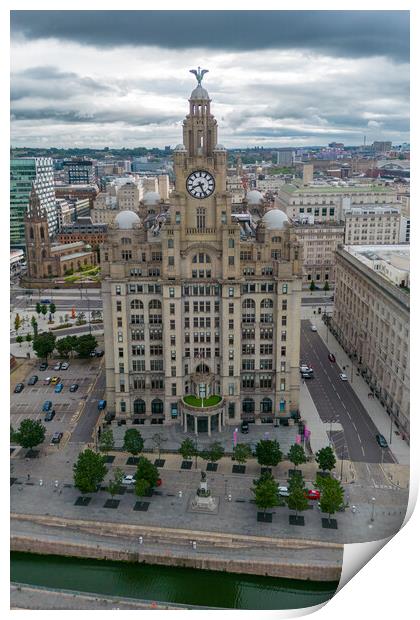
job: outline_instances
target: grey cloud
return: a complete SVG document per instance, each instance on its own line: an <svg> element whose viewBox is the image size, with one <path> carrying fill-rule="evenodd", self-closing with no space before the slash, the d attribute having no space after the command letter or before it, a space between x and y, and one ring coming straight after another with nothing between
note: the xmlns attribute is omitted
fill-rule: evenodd
<svg viewBox="0 0 420 620"><path fill-rule="evenodd" d="M387 56L399 61L407 61L409 57L409 11L77 11L11 11L12 34L30 39L53 38L106 48L122 46L157 46L172 49L200 48L232 50L282 49L308 49L330 55L355 58L377 56Z"/></svg>

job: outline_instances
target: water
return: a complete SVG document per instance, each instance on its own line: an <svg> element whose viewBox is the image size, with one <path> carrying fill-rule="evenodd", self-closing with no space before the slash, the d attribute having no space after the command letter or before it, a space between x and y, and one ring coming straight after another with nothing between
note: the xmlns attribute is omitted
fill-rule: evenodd
<svg viewBox="0 0 420 620"><path fill-rule="evenodd" d="M322 603L332 597L337 587L337 582L314 582L247 575L174 567L52 556L13 552L11 556L11 581L60 589L75 590L100 594L176 603L216 607L246 609L291 609L310 606Z"/></svg>

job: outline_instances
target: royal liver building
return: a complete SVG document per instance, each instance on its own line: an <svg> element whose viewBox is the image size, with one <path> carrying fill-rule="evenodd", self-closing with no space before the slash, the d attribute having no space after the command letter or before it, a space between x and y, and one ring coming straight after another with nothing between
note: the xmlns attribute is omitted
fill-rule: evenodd
<svg viewBox="0 0 420 620"><path fill-rule="evenodd" d="M168 203L146 194L136 211L119 211L101 252L106 374L108 410L121 418L140 424L181 424L185 430L215 434L227 425L236 426L242 420L258 423L271 423L296 411L299 400L299 369L301 272L301 249L283 212L273 209L259 215L245 209L235 215L231 211L231 196L226 190L227 151L217 140L217 122L211 112L211 99L201 84L204 71L194 71L199 82L189 98L189 112L183 123L183 143L176 147L174 155L175 188Z"/></svg>

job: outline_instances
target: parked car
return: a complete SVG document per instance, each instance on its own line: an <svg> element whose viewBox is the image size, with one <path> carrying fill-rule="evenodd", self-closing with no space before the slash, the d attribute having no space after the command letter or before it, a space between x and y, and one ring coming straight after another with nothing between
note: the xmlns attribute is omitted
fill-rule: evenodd
<svg viewBox="0 0 420 620"><path fill-rule="evenodd" d="M51 381L51 377L47 377L43 380L43 384L45 385L49 385Z"/></svg>
<svg viewBox="0 0 420 620"><path fill-rule="evenodd" d="M69 368L70 364L67 362L62 362L61 365L61 370L67 370Z"/></svg>
<svg viewBox="0 0 420 620"><path fill-rule="evenodd" d="M61 369L61 362L57 362L54 366L54 368L52 368L56 371Z"/></svg>
<svg viewBox="0 0 420 620"><path fill-rule="evenodd" d="M51 442L51 444L59 444L63 436L63 433L61 432L55 432L52 437Z"/></svg>
<svg viewBox="0 0 420 620"><path fill-rule="evenodd" d="M306 372L306 371L301 373L301 377L305 379L310 379L314 378L314 376L313 371L309 372L310 371Z"/></svg>
<svg viewBox="0 0 420 620"><path fill-rule="evenodd" d="M44 402L42 410L45 411L49 411L51 409L52 405L52 401L48 400Z"/></svg>
<svg viewBox="0 0 420 620"><path fill-rule="evenodd" d="M40 302L41 304L48 305L52 302L51 301L50 299L41 299Z"/></svg>
<svg viewBox="0 0 420 620"><path fill-rule="evenodd" d="M98 405L98 410L104 410L106 406L107 402L106 400L99 400Z"/></svg>
<svg viewBox="0 0 420 620"><path fill-rule="evenodd" d="M319 500L320 498L320 491L315 489L312 489L305 491L305 496L310 500Z"/></svg>
<svg viewBox="0 0 420 620"><path fill-rule="evenodd" d="M41 371L44 371L48 369L48 363L46 362L42 362L39 367L40 372Z"/></svg>
<svg viewBox="0 0 420 620"><path fill-rule="evenodd" d="M55 412L56 413L54 409L47 412L44 418L44 421L49 422L47 421L51 421L55 416Z"/></svg>
<svg viewBox="0 0 420 620"><path fill-rule="evenodd" d="M333 353L329 353L328 355L328 359L332 362L335 363L336 361L336 359Z"/></svg>
<svg viewBox="0 0 420 620"><path fill-rule="evenodd" d="M246 421L242 421L240 429L241 431L241 433L247 434L249 431L249 423Z"/></svg>
<svg viewBox="0 0 420 620"><path fill-rule="evenodd" d="M24 389L24 385L23 383L19 383L15 386L14 393L20 393Z"/></svg>
<svg viewBox="0 0 420 620"><path fill-rule="evenodd" d="M288 487L284 486L278 485L278 493L280 496L287 497L289 496L289 492Z"/></svg>
<svg viewBox="0 0 420 620"><path fill-rule="evenodd" d="M38 376L37 375L32 375L28 381L28 385L34 385L36 384L38 380Z"/></svg>
<svg viewBox="0 0 420 620"><path fill-rule="evenodd" d="M317 328L316 326L312 324L311 327L311 331L313 332L317 332Z"/></svg>
<svg viewBox="0 0 420 620"><path fill-rule="evenodd" d="M64 387L62 383L58 383L55 387L54 391L55 393L59 393L63 390L63 386Z"/></svg>
<svg viewBox="0 0 420 620"><path fill-rule="evenodd" d="M306 373L312 373L314 372L312 367L309 366L304 364L300 366L300 370L301 374Z"/></svg>
<svg viewBox="0 0 420 620"><path fill-rule="evenodd" d="M388 444L385 438L382 434L377 434L376 437L376 439L381 448L387 448L388 446Z"/></svg>
<svg viewBox="0 0 420 620"><path fill-rule="evenodd" d="M79 386L77 383L75 383L71 385L69 389L70 392L76 392Z"/></svg>
<svg viewBox="0 0 420 620"><path fill-rule="evenodd" d="M104 354L104 350L100 349L96 349L95 353L96 357L102 357Z"/></svg>
<svg viewBox="0 0 420 620"><path fill-rule="evenodd" d="M54 385L60 382L60 377L56 376L53 376L50 383L53 385Z"/></svg>
<svg viewBox="0 0 420 620"><path fill-rule="evenodd" d="M339 376L342 381L347 381L348 379L347 375L344 373L340 373Z"/></svg>
<svg viewBox="0 0 420 620"><path fill-rule="evenodd" d="M129 475L125 475L122 480L122 484L127 485L134 485L136 481L135 476L130 474Z"/></svg>

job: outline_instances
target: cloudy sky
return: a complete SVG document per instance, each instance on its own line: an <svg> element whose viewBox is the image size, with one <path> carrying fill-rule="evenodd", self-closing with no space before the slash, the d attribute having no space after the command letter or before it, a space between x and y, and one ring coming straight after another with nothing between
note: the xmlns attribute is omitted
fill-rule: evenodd
<svg viewBox="0 0 420 620"><path fill-rule="evenodd" d="M219 140L228 147L261 145L270 146L324 145L334 140L353 145L376 140L409 141L409 12L403 11L11 11L11 141L13 146L120 147L175 145L181 141L182 123L188 108L187 100L196 80L188 71L199 65L209 70L203 81L212 99L213 112L219 121Z"/></svg>

